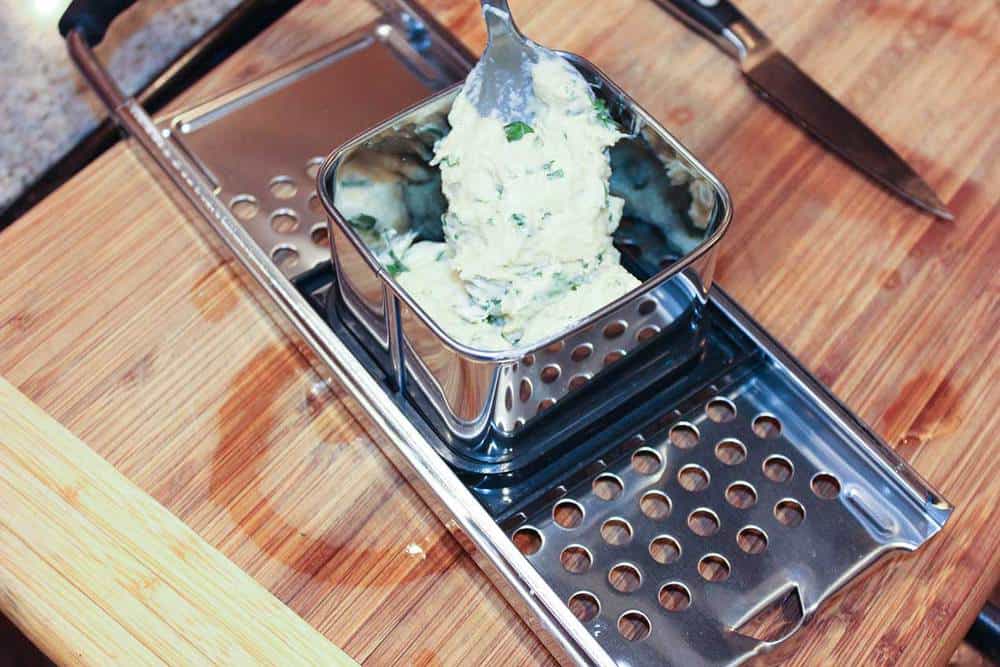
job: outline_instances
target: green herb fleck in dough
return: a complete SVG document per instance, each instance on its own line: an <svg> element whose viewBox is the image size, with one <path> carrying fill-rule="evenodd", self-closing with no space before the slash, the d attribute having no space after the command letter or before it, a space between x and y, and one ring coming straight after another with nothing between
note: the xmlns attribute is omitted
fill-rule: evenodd
<svg viewBox="0 0 1000 667"><path fill-rule="evenodd" d="M543 164L543 170L546 172L548 179L552 180L565 177L564 170L560 168L558 169L552 169L555 165L555 160L551 160Z"/></svg>
<svg viewBox="0 0 1000 667"><path fill-rule="evenodd" d="M339 186L344 187L364 187L370 185L371 181L367 179L363 178L358 178L354 179L346 179L339 181Z"/></svg>
<svg viewBox="0 0 1000 667"><path fill-rule="evenodd" d="M524 215L519 213L514 213L511 217L515 224L519 227L524 227L526 223L526 219Z"/></svg>
<svg viewBox="0 0 1000 667"><path fill-rule="evenodd" d="M404 272L409 270L391 248L388 252L389 257L392 259L392 262L385 265L386 269L391 276L395 277Z"/></svg>
<svg viewBox="0 0 1000 667"><path fill-rule="evenodd" d="M373 216L366 214L359 214L350 219L349 222L352 226L359 230L370 231L375 227L377 220Z"/></svg>
<svg viewBox="0 0 1000 667"><path fill-rule="evenodd" d="M593 104L594 109L596 112L598 120L606 127L611 128L617 128L617 124L611 116L606 103L603 99L596 98Z"/></svg>
<svg viewBox="0 0 1000 667"><path fill-rule="evenodd" d="M512 142L520 140L526 135L534 132L533 128L527 124L521 121L514 121L504 126L504 131L508 142Z"/></svg>

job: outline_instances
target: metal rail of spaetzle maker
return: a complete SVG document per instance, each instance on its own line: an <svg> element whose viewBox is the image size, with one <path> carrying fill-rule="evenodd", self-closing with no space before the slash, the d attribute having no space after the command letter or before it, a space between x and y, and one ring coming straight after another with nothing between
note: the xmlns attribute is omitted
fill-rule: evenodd
<svg viewBox="0 0 1000 667"><path fill-rule="evenodd" d="M734 664L773 648L815 613L823 601L892 549L914 550L940 530L952 508L717 287L698 297L696 336L694 355L678 355L676 346L638 337L603 378L592 373L585 389L565 385L555 407L530 424L547 396L520 397L520 377L500 376L500 411L489 412L499 438L459 438L418 393L406 393L405 360L388 352L345 304L330 259L330 235L313 181L330 150L463 79L472 56L418 7L404 0L380 0L378 19L332 45L201 106L155 121L117 87L91 51L114 16L132 2L74 3L61 24L74 60L156 175L219 251L236 259L246 287L329 381L342 383L364 415L387 436L378 443L557 658L566 664ZM647 229L632 219L618 242L643 278L667 275L679 256L657 257ZM778 602L795 612L779 634L757 639L745 630L761 612ZM620 347L615 328L605 337L602 322L590 356L601 359ZM642 306L624 322L637 337L645 319L671 302L656 298L656 307ZM578 343L545 352L563 370L585 362L571 357ZM671 154L691 157L653 119L643 118L665 138ZM502 457L477 456L476 445L510 445ZM641 181L622 172L618 187L640 189ZM719 186L719 216L727 216L728 200Z"/></svg>

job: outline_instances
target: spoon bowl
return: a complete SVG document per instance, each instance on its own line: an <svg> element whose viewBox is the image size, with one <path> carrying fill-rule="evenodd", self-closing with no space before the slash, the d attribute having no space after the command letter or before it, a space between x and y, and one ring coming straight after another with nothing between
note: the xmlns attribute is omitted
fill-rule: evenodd
<svg viewBox="0 0 1000 667"><path fill-rule="evenodd" d="M518 121L529 122L534 118L535 100L532 73L533 66L544 60L559 57L556 53L539 45L528 39L519 31L513 20L507 0L481 0L482 8L488 31L488 43L483 55L468 77L463 90L464 94L483 117L497 118L505 123Z"/></svg>

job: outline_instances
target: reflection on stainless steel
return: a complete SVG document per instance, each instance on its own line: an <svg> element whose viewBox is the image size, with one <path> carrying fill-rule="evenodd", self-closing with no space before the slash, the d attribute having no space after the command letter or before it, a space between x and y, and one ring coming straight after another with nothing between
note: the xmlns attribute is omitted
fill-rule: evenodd
<svg viewBox="0 0 1000 667"><path fill-rule="evenodd" d="M85 75L152 163L152 172L167 189L183 196L193 214L189 217L221 253L234 259L243 281L278 327L293 341L328 382L339 382L355 416L386 436L373 438L558 660L568 665L732 664L768 651L788 636L764 643L732 631L771 600L797 589L806 620L825 599L890 549L915 549L941 529L952 509L916 473L810 375L721 291L713 287L704 306L708 344L702 359L673 384L688 398L665 399L671 389L660 387L616 418L607 418L584 435L570 429L563 449L546 460L545 470L517 475L458 476L442 457L439 439L406 397L388 386L384 372L335 313L326 320L308 300L331 286L309 287L306 274L294 286L226 205L201 167L209 156L180 151L170 118L156 126L139 106L116 90L85 43L71 34L69 49ZM571 575L557 568L561 546L572 541L591 554L589 569ZM624 561L640 575L639 588L629 594L610 590L609 569ZM387 0L389 14L367 29L373 32L388 22L398 28L423 17L413 7ZM702 537L687 525L687 513L704 506L718 517L718 532ZM662 585L677 582L673 590L690 592L690 607L668 612L655 602ZM526 558L508 536L529 525L545 533L537 551ZM573 499L583 511L572 529L553 525L553 503ZM581 624L567 605L578 591L599 601L602 611ZM768 538L760 554L741 551L738 527L753 524ZM705 582L697 567L708 556L731 567L726 582ZM646 618L650 636L640 641L623 641L618 620ZM715 458L716 440L737 438L746 448L746 461ZM595 479L612 472L621 483L616 500L606 501L592 491ZM301 128L312 140L295 162L307 161L322 146L331 127ZM739 511L725 503L728 488L752 497L738 482L754 487L756 503ZM498 512L477 485L495 479L498 494L518 501ZM687 492L678 474L700 465L709 488ZM472 61L446 34L430 30L420 38ZM606 545L598 527L618 516L631 526ZM791 479L768 473L765 462L778 454L792 466ZM674 563L669 540L657 541L659 552L649 548L653 540L668 532L682 549ZM422 59L421 65L457 79L463 74ZM602 437L611 444L583 459L583 453ZM785 525L795 514L797 502L804 518L797 526ZM738 354L726 356L719 350L732 345ZM655 486L646 504L635 502ZM253 85L236 96L252 97ZM644 463L630 463L637 450ZM619 382L609 396L625 391Z"/></svg>
<svg viewBox="0 0 1000 667"><path fill-rule="evenodd" d="M566 55L605 98L621 126L632 134L612 148L612 193L624 197L626 220L615 241L636 259L634 269L645 282L637 291L609 304L571 330L513 350L491 352L472 349L449 337L391 277L335 205L335 192L360 163L396 164L409 170L429 162L434 139L423 131L429 124L442 125L459 88L455 87L393 118L337 150L320 169L319 194L328 212L343 313L361 339L370 341L374 356L421 408L438 431L460 455L483 464L504 464L513 469L527 461L514 443L507 447L481 447L488 439L512 439L557 410L559 402L568 401L644 347L672 345L678 364L695 356L700 348L697 320L710 286L713 249L732 217L729 197L722 185L665 130L591 64L577 57ZM711 206L705 220L691 220L690 179L709 188ZM680 184L672 183L668 168L687 174Z"/></svg>

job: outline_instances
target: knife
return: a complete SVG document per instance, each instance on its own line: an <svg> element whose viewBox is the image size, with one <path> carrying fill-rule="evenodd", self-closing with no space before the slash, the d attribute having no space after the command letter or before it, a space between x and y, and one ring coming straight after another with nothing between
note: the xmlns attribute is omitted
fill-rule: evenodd
<svg viewBox="0 0 1000 667"><path fill-rule="evenodd" d="M904 200L943 219L952 220L953 216L946 206L916 172L887 144L850 111L830 95L775 47L766 36L731 3L726 0L654 0L662 7L714 43L725 52L739 61L743 73L752 88L766 100L804 127L807 131L849 163Z"/></svg>

